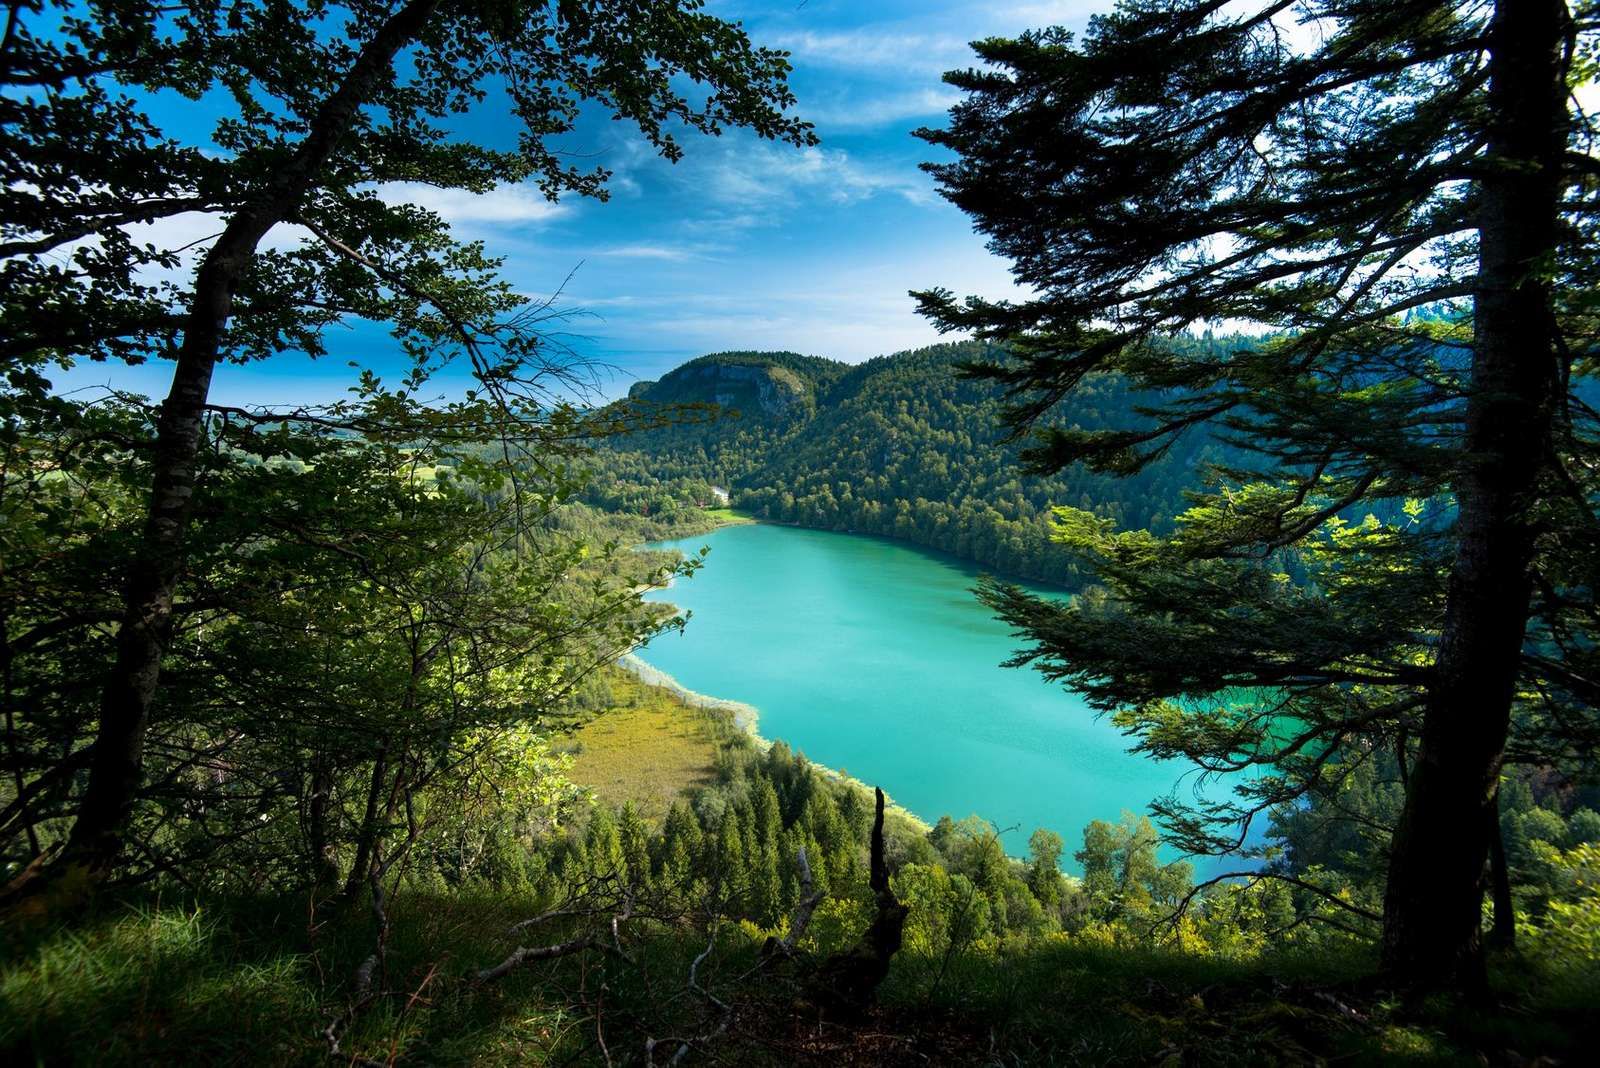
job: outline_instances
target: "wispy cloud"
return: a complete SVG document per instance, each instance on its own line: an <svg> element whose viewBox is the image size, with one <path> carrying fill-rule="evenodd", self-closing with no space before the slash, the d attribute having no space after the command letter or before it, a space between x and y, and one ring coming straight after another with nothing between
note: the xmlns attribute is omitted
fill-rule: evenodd
<svg viewBox="0 0 1600 1068"><path fill-rule="evenodd" d="M792 52L797 63L876 71L893 70L903 73L936 73L964 63L971 56L967 38L953 34L909 34L898 32L896 25L884 23L848 30L829 32L800 31L770 35L770 44Z"/></svg>
<svg viewBox="0 0 1600 1068"><path fill-rule="evenodd" d="M739 348L762 350L784 349L853 360L933 343L940 337L926 321L915 315L909 299L902 294L876 293L867 294L828 290L766 296L755 300L719 299L697 301L691 297L648 315L648 333L639 333L634 323L613 321L595 332L597 337L619 347L648 338L650 343L692 353Z"/></svg>
<svg viewBox="0 0 1600 1068"><path fill-rule="evenodd" d="M1002 261L982 251L957 257L926 248L902 251L884 247L868 262L847 263L825 272L801 265L795 272L751 278L740 290L725 286L676 288L624 297L573 297L573 304L596 311L600 321L586 331L630 367L637 363L628 353L664 349L680 354L680 360L694 354L731 348L786 349L854 360L933 343L941 337L928 321L918 316L907 290L945 283L960 293L978 292L995 299L1022 295Z"/></svg>
<svg viewBox="0 0 1600 1068"><path fill-rule="evenodd" d="M614 246L595 250L594 255L609 258L652 260L679 262L691 259L701 254L700 250L682 246L638 243Z"/></svg>
<svg viewBox="0 0 1600 1068"><path fill-rule="evenodd" d="M937 87L924 87L872 95L865 93L820 102L813 100L796 109L800 117L812 122L825 133L831 129L871 129L915 119L924 119L942 115L961 99L961 94L952 89Z"/></svg>
<svg viewBox="0 0 1600 1068"><path fill-rule="evenodd" d="M665 304L672 298L661 297L653 298L643 298L633 295L621 295L580 297L576 296L569 299L572 306L583 309L612 308L632 308L657 306ZM530 295L537 299L543 299L546 295Z"/></svg>
<svg viewBox="0 0 1600 1068"><path fill-rule="evenodd" d="M1053 25L1077 25L1112 6L1111 0L1025 0L1017 3L990 5L955 4L943 12L930 11L920 22L897 20L872 22L848 28L780 31L761 35L763 42L791 51L798 65L820 66L882 74L892 72L895 76L938 74L951 69L971 66L976 61L969 42L989 35L1009 35ZM922 28L930 23L939 28L930 31Z"/></svg>
<svg viewBox="0 0 1600 1068"><path fill-rule="evenodd" d="M1069 24L1085 21L1092 15L1109 11L1112 6L1107 0L1034 0L1036 1L1003 5L991 12L991 21L1002 25L1013 24L1020 29Z"/></svg>
<svg viewBox="0 0 1600 1068"><path fill-rule="evenodd" d="M378 197L390 205L411 204L432 211L451 224L539 225L570 213L570 204L551 202L535 189L526 185L502 185L482 195L456 189L443 189L418 182L393 182L375 187Z"/></svg>
<svg viewBox="0 0 1600 1068"><path fill-rule="evenodd" d="M743 220L758 221L762 215L808 199L847 205L883 195L899 197L921 207L938 202L931 184L916 170L863 163L844 150L823 148L799 149L746 140L699 164L692 178L721 209L734 209Z"/></svg>

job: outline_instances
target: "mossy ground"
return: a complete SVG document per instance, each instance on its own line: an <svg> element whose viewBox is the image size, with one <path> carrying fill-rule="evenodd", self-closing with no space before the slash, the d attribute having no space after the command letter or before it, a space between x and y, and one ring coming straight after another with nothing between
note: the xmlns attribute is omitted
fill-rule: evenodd
<svg viewBox="0 0 1600 1068"><path fill-rule="evenodd" d="M711 780L718 751L729 742L726 729L706 712L684 704L668 690L646 684L622 669L612 669L610 677L613 707L576 730L555 747L573 753L575 763L569 775L578 784L592 788L599 798L617 807L631 800L647 820L659 820L674 800L685 797Z"/></svg>

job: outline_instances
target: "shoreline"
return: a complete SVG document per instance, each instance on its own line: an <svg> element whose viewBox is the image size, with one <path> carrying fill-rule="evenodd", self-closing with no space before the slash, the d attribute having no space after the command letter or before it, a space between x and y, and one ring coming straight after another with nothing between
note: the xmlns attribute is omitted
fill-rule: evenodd
<svg viewBox="0 0 1600 1068"><path fill-rule="evenodd" d="M749 703L717 697L692 690L668 673L647 663L634 650L615 662L642 682L665 689L688 707L698 710L728 713L736 730L747 738L763 753L776 741L760 734L760 710ZM887 541L934 557L947 557L968 568L977 567L975 562L948 552L895 536L812 526L790 521L748 515L736 519L719 521L706 535L731 526L766 525ZM885 789L886 810L895 813L925 833L934 827L928 820L895 801ZM838 782L850 784L871 792L875 787L846 772L807 758L808 763L826 776ZM665 582L637 586L633 592L642 596L654 591L668 591L677 583L675 576ZM633 552L697 536L691 534L661 542L646 542L632 546ZM1052 586L1072 597L1071 591L1051 583L1040 583L1036 580L1016 578L1015 581ZM679 614L681 607L665 599L650 603L664 605ZM795 753L802 754L801 750L786 742Z"/></svg>
<svg viewBox="0 0 1600 1068"><path fill-rule="evenodd" d="M647 663L634 652L629 652L615 662L619 666L633 674L644 684L666 690L688 707L710 711L721 711L729 713L736 729L747 736L764 752L774 741L761 735L758 728L759 711L749 704L699 693L684 686L670 674Z"/></svg>
<svg viewBox="0 0 1600 1068"><path fill-rule="evenodd" d="M703 694L688 688L670 674L647 663L633 651L616 660L618 666L628 671L645 684L666 690L687 707L698 710L729 713L736 729L764 754L777 740L765 737L759 730L760 709L747 703ZM875 787L856 777L806 757L807 763L824 775L836 781L858 787L871 792ZM893 800L889 790L885 789L886 810L895 813L925 833L932 829L932 823ZM803 751L791 745L791 749L798 755L804 755Z"/></svg>
<svg viewBox="0 0 1600 1068"><path fill-rule="evenodd" d="M856 530L852 528L818 526L805 523L750 514L739 518L717 521L715 526L703 533L708 535L731 526L764 525L885 541L921 553L953 562L964 570L974 571L979 575L989 575L1004 582L1033 587L1048 594L1063 594L1074 598L1081 591L1057 581L989 568L976 559L894 534ZM678 537L637 544L631 547L634 551L699 536L694 533Z"/></svg>

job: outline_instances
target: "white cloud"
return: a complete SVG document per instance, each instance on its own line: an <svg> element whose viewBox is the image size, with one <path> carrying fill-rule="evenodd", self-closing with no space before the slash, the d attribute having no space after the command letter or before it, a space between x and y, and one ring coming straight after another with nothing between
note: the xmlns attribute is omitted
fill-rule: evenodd
<svg viewBox="0 0 1600 1068"><path fill-rule="evenodd" d="M668 298L643 298L627 294L601 297L574 297L569 300L573 307L583 309L608 308L631 308L666 303ZM537 299L544 299L545 295L530 295Z"/></svg>
<svg viewBox="0 0 1600 1068"><path fill-rule="evenodd" d="M146 244L170 253L184 247L199 249L209 246L225 227L225 221L218 213L202 212L185 212L150 221L126 225L120 228L137 244Z"/></svg>
<svg viewBox="0 0 1600 1068"><path fill-rule="evenodd" d="M921 207L939 202L931 183L919 172L906 168L893 169L864 164L843 150L822 148L803 149L746 141L699 165L705 169L693 177L719 206L738 209L738 222L760 221L762 215L805 197L847 205L881 195L898 196Z"/></svg>
<svg viewBox="0 0 1600 1068"><path fill-rule="evenodd" d="M153 247L158 253L176 255L177 263L170 267L147 263L138 269L135 276L141 284L152 285L168 284L186 289L191 275L227 225L227 218L220 213L190 211L118 227L137 245ZM312 238L308 230L296 224L277 224L268 233L258 246L264 250L291 251ZM100 235L91 235L61 245L44 254L43 258L70 269L74 254L80 249L97 247L102 243Z"/></svg>
<svg viewBox="0 0 1600 1068"><path fill-rule="evenodd" d="M1572 93L1573 100L1586 114L1593 116L1600 112L1600 82L1590 80L1582 83L1574 87Z"/></svg>
<svg viewBox="0 0 1600 1068"><path fill-rule="evenodd" d="M640 333L636 324L612 323L613 334L604 325L593 333L624 345L631 340L671 346L691 353L738 349L799 351L855 362L878 355L923 346L941 340L932 326L915 314L911 301L902 293L861 293L830 290L775 294L749 300L678 300L673 310L648 316L646 332Z"/></svg>
<svg viewBox="0 0 1600 1068"><path fill-rule="evenodd" d="M375 190L380 199L391 205L409 204L432 211L451 224L539 225L567 214L572 210L568 204L551 202L533 187L526 185L501 185L487 193L477 194L458 189L441 188L418 182L393 182L376 186Z"/></svg>
<svg viewBox="0 0 1600 1068"><path fill-rule="evenodd" d="M1004 6L993 12L991 20L1002 24L1011 23L1020 28L1038 28L1082 22L1092 15L1109 12L1113 6L1110 0L1043 0L1039 2L1020 3Z"/></svg>
<svg viewBox="0 0 1600 1068"><path fill-rule="evenodd" d="M658 153L641 137L612 135L603 139L603 147L595 154L594 163L608 170L610 175L607 185L613 196L637 197L643 193L644 187L639 178L640 174L656 166L659 159Z"/></svg>
<svg viewBox="0 0 1600 1068"><path fill-rule="evenodd" d="M843 98L827 103L803 103L795 109L798 116L817 125L821 130L836 129L861 129L879 127L912 119L928 118L942 115L961 99L961 94L952 89L928 87L872 97Z"/></svg>
<svg viewBox="0 0 1600 1068"><path fill-rule="evenodd" d="M697 251L686 247L650 244L628 244L595 250L593 255L614 258L657 260L679 262L693 258L697 255Z"/></svg>
<svg viewBox="0 0 1600 1068"><path fill-rule="evenodd" d="M920 21L880 21L840 30L793 30L759 34L761 43L791 51L798 66L822 66L884 74L940 74L948 70L973 66L976 61L969 42L990 35L1006 36L1054 25L1082 26L1092 14L1107 12L1114 6L1112 0L1036 0L1032 2L979 6L962 3L943 13L931 12ZM951 28L929 32L921 28L931 22Z"/></svg>
<svg viewBox="0 0 1600 1068"><path fill-rule="evenodd" d="M705 290L686 289L596 300L574 298L573 304L594 309L601 323L585 331L619 353L661 347L692 353L744 348L759 350L786 349L854 361L956 338L940 336L928 321L919 316L907 291L944 284L961 294L977 292L994 299L1025 295L1010 277L1005 264L964 237L947 245L900 250L885 249L869 262L824 267L816 261L801 261L779 275L749 278L749 286L733 293L725 285Z"/></svg>
<svg viewBox="0 0 1600 1068"><path fill-rule="evenodd" d="M481 196L458 190L440 189L420 183L402 182L375 187L380 199L389 204L411 203L434 211L449 223L469 226L491 224L502 226L541 224L569 212L566 204L552 204L528 186L501 186ZM227 218L216 212L187 212L121 227L137 244L153 246L160 251L181 252L180 265L173 269L150 267L140 273L143 280L182 282L225 228ZM277 251L293 250L311 240L310 232L295 224L279 224L271 229L259 247ZM91 236L53 250L52 257L65 264L75 249L98 242Z"/></svg>
<svg viewBox="0 0 1600 1068"><path fill-rule="evenodd" d="M941 72L951 67L965 65L971 54L966 37L952 34L929 35L899 33L893 24L880 23L856 29L836 32L801 31L771 35L762 42L790 51L798 62L847 68L863 68L876 71L891 70L902 72Z"/></svg>

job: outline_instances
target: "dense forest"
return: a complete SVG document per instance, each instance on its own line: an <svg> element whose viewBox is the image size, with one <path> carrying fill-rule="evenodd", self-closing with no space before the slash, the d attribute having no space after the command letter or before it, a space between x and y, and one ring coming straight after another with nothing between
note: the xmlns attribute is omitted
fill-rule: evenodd
<svg viewBox="0 0 1600 1068"><path fill-rule="evenodd" d="M1073 557L1052 540L1052 507L1069 504L1126 527L1167 531L1207 465L1227 462L1228 446L1204 431L1189 435L1136 477L1119 478L1082 469L1030 478L1019 457L1027 441L1009 441L1001 421L1005 391L993 383L960 377L962 365L984 361L993 348L969 341L883 357L854 366L782 353L729 353L700 357L654 382L636 384L625 407L635 419L668 424L608 441L597 456L598 474L584 498L609 510L658 515L708 502L714 485L728 489L734 505L771 521L894 537L959 556L1008 575L1078 587L1083 581ZM1085 431L1103 430L1129 409L1135 398L1116 377L1101 377L1050 414L1052 423ZM1250 345L1248 337L1209 337L1176 339L1171 344L1198 357Z"/></svg>
<svg viewBox="0 0 1600 1068"><path fill-rule="evenodd" d="M1600 1037L1600 411L1596 411L1600 126L1581 101L1596 77L1600 11L1590 0L1347 0L1305 3L1123 0L1086 23L977 39L941 126L919 130L927 173L1018 283L1007 301L923 288L906 303L958 342L851 364L781 351L704 355L608 404L556 298L530 296L491 241L463 234L424 189L467 200L513 189L549 217L643 189L637 164L689 160L720 138L785 160L820 143L790 82L796 59L693 0L13 1L0 37L0 1052L15 1063L529 1064L1584 1063ZM1178 760L1233 792L1179 791L1079 827L1033 828L1020 858L978 817L920 820L894 805L895 783L862 783L753 736L727 705L655 683L629 654L690 621L645 593L698 572L705 559L637 547L751 518L888 536L964 556L992 572L975 594L1016 636L1010 666L1063 686L1139 759ZM216 383L243 366L283 376L286 403L228 403ZM82 367L154 370L166 394L65 385ZM352 364L331 395L299 397L299 358ZM595 120L632 138L624 163L574 150ZM811 155L822 171L871 201L847 155ZM356 323L388 338L370 367L350 340ZM1043 597L1017 577L1071 588Z"/></svg>

